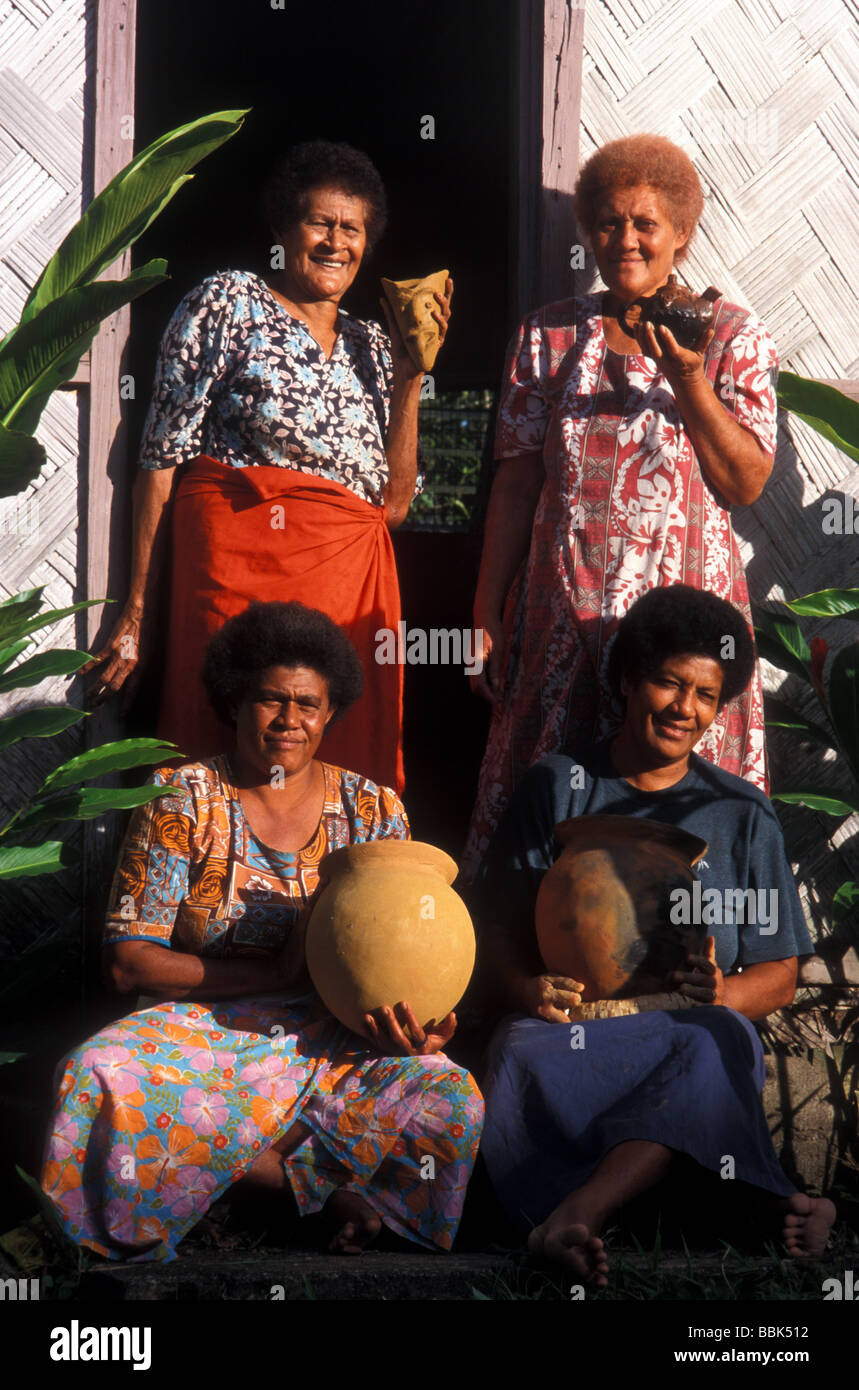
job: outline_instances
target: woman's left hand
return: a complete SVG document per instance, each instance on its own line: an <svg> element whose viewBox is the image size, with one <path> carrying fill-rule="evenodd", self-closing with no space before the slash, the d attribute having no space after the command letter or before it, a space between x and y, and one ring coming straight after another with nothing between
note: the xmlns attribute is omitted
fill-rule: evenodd
<svg viewBox="0 0 859 1390"><path fill-rule="evenodd" d="M708 329L700 347L695 350L682 347L667 327L649 322L641 322L636 335L644 353L657 361L660 370L671 383L696 381L705 379L704 362L706 350L713 338L713 328Z"/></svg>
<svg viewBox="0 0 859 1390"><path fill-rule="evenodd" d="M702 1004L725 1004L725 982L723 974L716 963L715 938L709 935L705 942L705 954L699 955L690 953L687 957L684 969L671 972L668 978L670 986L686 997Z"/></svg>
<svg viewBox="0 0 859 1390"><path fill-rule="evenodd" d="M456 1028L456 1018L453 1012L438 1023L433 1019L428 1023L426 1032L420 1025L410 1005L403 1000L393 1008L384 1005L363 1017L367 1034L383 1055L397 1055L416 1056L432 1054L442 1050L452 1038Z"/></svg>

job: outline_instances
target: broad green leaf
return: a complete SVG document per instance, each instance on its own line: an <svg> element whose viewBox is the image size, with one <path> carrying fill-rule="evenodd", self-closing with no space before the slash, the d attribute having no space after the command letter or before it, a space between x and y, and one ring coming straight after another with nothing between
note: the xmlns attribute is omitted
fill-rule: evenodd
<svg viewBox="0 0 859 1390"><path fill-rule="evenodd" d="M0 611L19 607L23 604L31 604L35 602L37 604L44 592L44 586L40 586L35 588L27 590L22 590L12 595L7 599L0 601Z"/></svg>
<svg viewBox="0 0 859 1390"><path fill-rule="evenodd" d="M859 882L853 881L847 881L838 888L833 897L833 925L837 925L854 915L859 922Z"/></svg>
<svg viewBox="0 0 859 1390"><path fill-rule="evenodd" d="M76 671L91 658L88 653L69 649L57 649L34 656L0 677L0 694L10 690L32 686L46 677L54 675L69 675Z"/></svg>
<svg viewBox="0 0 859 1390"><path fill-rule="evenodd" d="M22 633L17 630L39 611L44 593L44 586L33 589L21 591L0 603L0 641L18 640Z"/></svg>
<svg viewBox="0 0 859 1390"><path fill-rule="evenodd" d="M48 791L53 792L76 784L85 779L90 780L118 770L169 761L177 756L177 746L155 738L139 738L112 742L79 755L60 766L50 773L37 795Z"/></svg>
<svg viewBox="0 0 859 1390"><path fill-rule="evenodd" d="M843 750L850 764L855 777L859 783L859 642L854 642L836 652L832 665L829 680L829 701L831 716Z"/></svg>
<svg viewBox="0 0 859 1390"><path fill-rule="evenodd" d="M22 492L39 474L46 460L45 447L29 433L10 429L0 421L0 497L10 497Z"/></svg>
<svg viewBox="0 0 859 1390"><path fill-rule="evenodd" d="M37 616L21 613L7 617L4 610L0 607L0 640L6 641L10 639L17 640L86 608L103 603L113 602L113 600L92 599L83 601L64 608L44 611Z"/></svg>
<svg viewBox="0 0 859 1390"><path fill-rule="evenodd" d="M88 715L84 711L65 706L51 708L40 708L9 716L0 720L0 751L25 738L40 737L50 737L63 731Z"/></svg>
<svg viewBox="0 0 859 1390"><path fill-rule="evenodd" d="M770 798L792 804L800 804L814 810L818 810L834 816L844 817L859 810L859 797L853 802L843 800L824 791L811 790L807 791L773 791Z"/></svg>
<svg viewBox="0 0 859 1390"><path fill-rule="evenodd" d="M44 406L56 387L72 375L82 355L91 345L103 319L167 278L165 260L154 260L130 274L125 280L104 281L74 289L48 304L30 320L11 333L0 350L0 415L6 426L16 425L30 433L35 429Z"/></svg>
<svg viewBox="0 0 859 1390"><path fill-rule="evenodd" d="M0 846L0 880L36 876L56 872L76 862L78 857L74 850L68 845L58 841L49 841L37 846Z"/></svg>
<svg viewBox="0 0 859 1390"><path fill-rule="evenodd" d="M0 673L5 672L13 662L30 644L28 640L25 639L0 649Z"/></svg>
<svg viewBox="0 0 859 1390"><path fill-rule="evenodd" d="M779 374L777 393L779 405L795 414L853 459L859 462L859 403L829 385L782 370Z"/></svg>
<svg viewBox="0 0 859 1390"><path fill-rule="evenodd" d="M764 695L765 720L767 727L779 727L794 731L802 738L832 748L836 747L833 735L822 726L797 713L788 704L772 696Z"/></svg>
<svg viewBox="0 0 859 1390"><path fill-rule="evenodd" d="M785 605L800 616L842 616L859 618L859 587L848 589L830 589L818 591L790 601L785 600Z"/></svg>
<svg viewBox="0 0 859 1390"><path fill-rule="evenodd" d="M774 612L754 606L755 634L759 654L778 668L799 676L811 684L810 648L794 616Z"/></svg>
<svg viewBox="0 0 859 1390"><path fill-rule="evenodd" d="M72 820L85 820L97 818L111 811L131 809L163 796L173 794L176 790L171 787L155 787L147 786L132 788L85 788L63 794L33 805L20 816L9 833L16 839L21 832L29 833L35 825Z"/></svg>
<svg viewBox="0 0 859 1390"><path fill-rule="evenodd" d="M26 302L21 321L29 321L44 305L69 290L92 281L135 242L184 183L189 170L238 132L249 109L219 111L192 121L158 138L131 160L95 198L49 262Z"/></svg>

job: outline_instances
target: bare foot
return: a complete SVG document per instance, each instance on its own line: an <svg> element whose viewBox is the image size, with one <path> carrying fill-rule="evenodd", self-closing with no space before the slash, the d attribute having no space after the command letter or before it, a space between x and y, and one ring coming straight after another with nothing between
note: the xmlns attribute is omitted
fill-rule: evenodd
<svg viewBox="0 0 859 1390"><path fill-rule="evenodd" d="M563 1211L566 1204L562 1204L546 1221L532 1230L528 1238L528 1248L532 1255L555 1264L561 1264L580 1281L601 1288L607 1286L608 1257L599 1235L591 1234L587 1225L570 1219L570 1214Z"/></svg>
<svg viewBox="0 0 859 1390"><path fill-rule="evenodd" d="M781 1208L784 1214L782 1238L789 1255L795 1258L817 1258L823 1255L830 1230L836 1217L836 1208L830 1200L825 1198L813 1198L804 1194L796 1193L784 1201Z"/></svg>
<svg viewBox="0 0 859 1390"><path fill-rule="evenodd" d="M378 1234L382 1225L381 1219L369 1204L359 1195L350 1191L339 1191L331 1194L324 1206L325 1218L335 1229L335 1233L328 1246L328 1252L351 1255L361 1254L366 1246L372 1242Z"/></svg>

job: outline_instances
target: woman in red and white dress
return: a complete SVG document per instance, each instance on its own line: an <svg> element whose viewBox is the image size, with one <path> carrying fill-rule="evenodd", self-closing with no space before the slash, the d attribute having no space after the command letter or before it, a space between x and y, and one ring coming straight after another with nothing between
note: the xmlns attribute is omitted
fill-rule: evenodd
<svg viewBox="0 0 859 1390"><path fill-rule="evenodd" d="M700 352L681 347L668 329L643 323L632 336L618 317L627 305L664 285L687 250L704 205L699 177L687 155L662 137L642 135L612 142L595 153L580 172L575 201L577 221L592 247L607 292L552 303L527 317L510 344L496 440L497 473L493 484L474 610L474 626L484 630L484 670L472 683L495 706L462 870L472 877L515 786L532 762L608 734L621 720L605 679L608 655L619 620L643 591L679 582L708 590L737 606L750 619L746 581L729 509L756 501L771 471L776 441L776 351L767 331L752 312L718 298L711 332ZM767 790L761 683L757 668L749 690L721 710L697 751L713 763Z"/></svg>

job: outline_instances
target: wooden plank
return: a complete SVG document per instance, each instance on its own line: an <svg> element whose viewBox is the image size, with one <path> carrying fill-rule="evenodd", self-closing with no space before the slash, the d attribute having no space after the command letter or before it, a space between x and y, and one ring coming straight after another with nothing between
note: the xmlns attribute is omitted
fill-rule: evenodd
<svg viewBox="0 0 859 1390"><path fill-rule="evenodd" d="M582 72L582 56L585 10L580 0L520 0L517 14L519 63L517 76L516 165L518 184L517 238L511 252L514 271L514 297L517 319L535 307L575 292L570 250L576 237L571 198L578 170Z"/></svg>
<svg viewBox="0 0 859 1390"><path fill-rule="evenodd" d="M87 469L86 597L124 599L128 584L129 520L131 482L127 457L127 431L119 390L127 353L131 311L126 307L106 321L92 346L90 363L91 399ZM133 143L124 135L129 127L123 118L133 115L136 23L136 0L98 0L96 42L96 85L92 189L97 194L133 156ZM84 955L86 975L91 986L95 983L106 897L118 853L120 834L116 816L84 823ZM95 747L124 734L116 700L96 711L86 724L87 747ZM88 646L105 636L115 621L116 607L85 610ZM128 252L106 272L106 278L122 278L130 272L131 258Z"/></svg>

